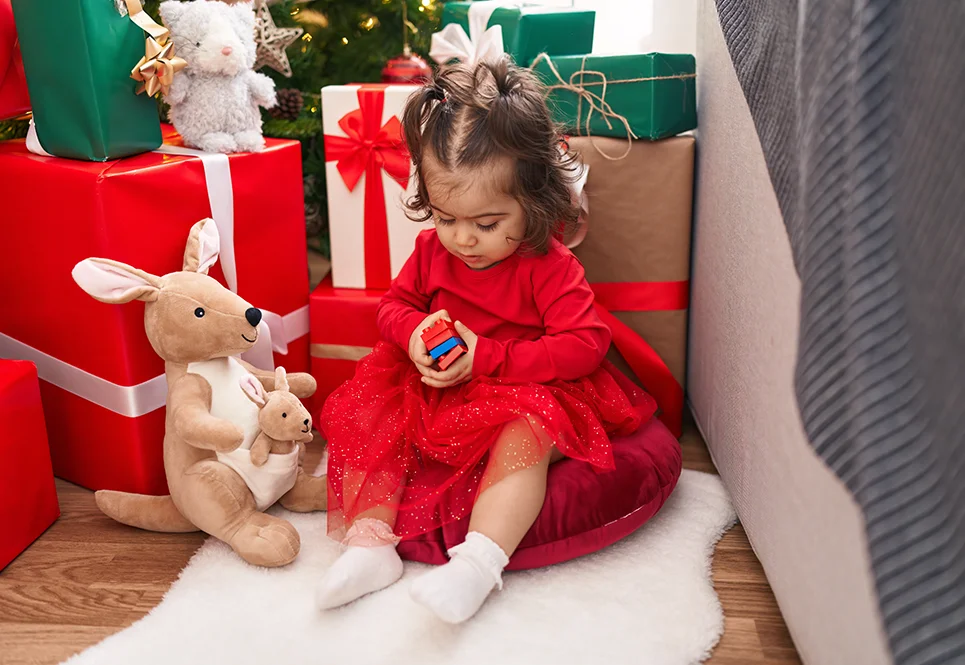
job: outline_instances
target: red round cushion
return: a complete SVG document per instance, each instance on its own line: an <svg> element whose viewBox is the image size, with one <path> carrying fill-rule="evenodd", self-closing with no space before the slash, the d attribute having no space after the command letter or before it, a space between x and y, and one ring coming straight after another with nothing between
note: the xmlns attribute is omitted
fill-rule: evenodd
<svg viewBox="0 0 965 665"><path fill-rule="evenodd" d="M507 570L520 570L555 564L599 550L627 536L656 514L673 490L681 472L681 453L678 441L658 419L653 418L631 435L614 439L612 443L616 469L597 474L588 463L565 459L551 466L548 476L546 500L534 524L510 560ZM432 564L442 564L448 561L447 550L465 540L469 519L465 518L424 535L402 541L397 548L402 559Z"/></svg>

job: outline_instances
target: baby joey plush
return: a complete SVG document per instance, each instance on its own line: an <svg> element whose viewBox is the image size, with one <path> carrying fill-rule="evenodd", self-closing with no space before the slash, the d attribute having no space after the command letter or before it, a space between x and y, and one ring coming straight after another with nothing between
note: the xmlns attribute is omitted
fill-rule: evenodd
<svg viewBox="0 0 965 665"><path fill-rule="evenodd" d="M241 386L247 396L259 409L258 421L261 431L250 447L251 462L257 466L263 466L267 461L270 453L286 455L294 452L299 443L309 443L313 440L311 416L298 398L290 392L285 369L279 366L275 371L274 391L266 392L260 381L250 374L241 380Z"/></svg>
<svg viewBox="0 0 965 665"><path fill-rule="evenodd" d="M231 5L215 0L168 0L160 4L160 13L180 57L187 61L187 67L175 76L165 100L170 106L169 118L187 146L210 152L228 153L261 151L265 144L262 132L262 120L259 106L271 109L276 103L275 85L270 78L251 69L256 59L256 46L254 38L254 12L251 2L237 2Z"/></svg>

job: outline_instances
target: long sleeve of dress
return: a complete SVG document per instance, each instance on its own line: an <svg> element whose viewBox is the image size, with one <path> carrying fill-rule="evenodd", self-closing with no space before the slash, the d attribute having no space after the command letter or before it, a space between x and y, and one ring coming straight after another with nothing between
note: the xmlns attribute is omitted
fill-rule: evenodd
<svg viewBox="0 0 965 665"><path fill-rule="evenodd" d="M414 251L402 268L381 300L377 312L377 324L383 339L394 343L407 351L411 334L423 319L429 314L428 309L431 297L424 292L424 279L429 262L425 246L427 238L423 235L417 239Z"/></svg>
<svg viewBox="0 0 965 665"><path fill-rule="evenodd" d="M534 297L546 331L545 335L534 341L520 340L501 341L479 337L474 355L473 375L511 378L543 383L555 380L573 380L590 374L600 366L610 345L611 333L593 309L594 295L585 278L583 268L573 256L561 258L558 269L543 271L534 277Z"/></svg>

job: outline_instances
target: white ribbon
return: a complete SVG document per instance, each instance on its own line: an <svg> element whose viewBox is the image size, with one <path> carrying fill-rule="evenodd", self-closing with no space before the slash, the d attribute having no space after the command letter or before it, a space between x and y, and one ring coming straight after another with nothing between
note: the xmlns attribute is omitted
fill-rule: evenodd
<svg viewBox="0 0 965 665"><path fill-rule="evenodd" d="M486 27L493 13L498 7L516 6L518 3L502 0L484 0L471 3L468 12L469 34L458 24L450 24L431 36L430 57L439 64L443 65L454 59L471 66L481 62L495 62L504 55L503 35L501 26Z"/></svg>
<svg viewBox="0 0 965 665"><path fill-rule="evenodd" d="M37 365L40 378L113 412L130 417L138 417L165 405L167 387L164 374L134 386L126 386L112 383L0 333L0 357L29 360ZM202 161L212 218L217 226L221 241L220 258L225 279L230 290L237 293L237 275L234 247L234 226L233 193L229 159L226 155L166 144L154 151L163 154L197 157ZM266 371L274 369L273 352L288 354L288 344L309 333L309 309L306 305L284 316L262 309L258 340L252 348L240 356L247 362ZM26 140L26 148L35 154L52 157L40 143L34 123L31 119Z"/></svg>
<svg viewBox="0 0 965 665"><path fill-rule="evenodd" d="M0 332L0 358L32 361L37 367L39 377L45 381L101 407L123 416L136 418L165 406L167 391L166 377L162 374L137 385L129 386L114 383L65 362ZM307 334L309 325L309 306L305 305L282 318L285 331L291 336L285 341L290 342Z"/></svg>
<svg viewBox="0 0 965 665"><path fill-rule="evenodd" d="M163 154L196 157L201 159L204 171L211 215L217 227L221 241L221 249L219 258L228 287L232 292L237 293L237 276L234 247L234 226L233 189L228 156L224 154L206 152L186 147L163 144L155 152Z"/></svg>
<svg viewBox="0 0 965 665"><path fill-rule="evenodd" d="M0 358L5 358L30 361L37 366L38 376L45 381L113 412L130 417L138 417L165 406L168 385L163 374L137 385L125 386L113 383L27 345L0 332Z"/></svg>
<svg viewBox="0 0 965 665"><path fill-rule="evenodd" d="M578 220L578 225L573 237L566 242L566 246L571 249L582 243L586 236L588 229L588 218L589 214L588 205L588 198L584 190L588 176L589 166L584 163L581 157L573 168L577 171L577 178L569 184L572 200L580 206L580 214Z"/></svg>
<svg viewBox="0 0 965 665"><path fill-rule="evenodd" d="M29 121L28 132L26 139L26 146L29 151L35 154L51 157L55 156L45 150L40 143L33 118L32 116Z"/></svg>

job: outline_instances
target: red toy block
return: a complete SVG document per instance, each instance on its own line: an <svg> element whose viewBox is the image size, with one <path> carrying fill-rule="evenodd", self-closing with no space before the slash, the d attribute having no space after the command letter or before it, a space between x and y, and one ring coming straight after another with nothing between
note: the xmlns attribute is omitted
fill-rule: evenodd
<svg viewBox="0 0 965 665"><path fill-rule="evenodd" d="M441 358L440 358L438 362L440 370L444 371L449 367L468 350L463 345L458 345L454 348Z"/></svg>
<svg viewBox="0 0 965 665"><path fill-rule="evenodd" d="M451 339L459 339L449 330L445 330L427 339L422 340L426 343L427 349L431 350L443 344Z"/></svg>
<svg viewBox="0 0 965 665"><path fill-rule="evenodd" d="M450 321L441 319L430 327L423 330L421 337L426 344L427 348L431 348L445 341L455 335L455 325Z"/></svg>

